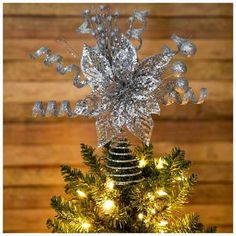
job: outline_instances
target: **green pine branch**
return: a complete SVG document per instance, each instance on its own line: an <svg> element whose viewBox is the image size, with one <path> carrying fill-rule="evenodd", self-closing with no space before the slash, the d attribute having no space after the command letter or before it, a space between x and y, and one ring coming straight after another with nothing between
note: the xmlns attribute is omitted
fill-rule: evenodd
<svg viewBox="0 0 236 236"><path fill-rule="evenodd" d="M138 160L143 159L150 160L153 156L153 146L151 143L148 147L147 145L138 146L135 148L134 153L135 156Z"/></svg>
<svg viewBox="0 0 236 236"><path fill-rule="evenodd" d="M80 179L80 180L84 180L85 178L81 170L74 168L73 170L70 166L66 165L62 165L61 168L61 172L66 183L67 182L76 181Z"/></svg>
<svg viewBox="0 0 236 236"><path fill-rule="evenodd" d="M90 167L90 171L94 172L98 172L99 171L101 166L100 167L100 162L97 155L94 153L95 149L90 146L83 144L81 144L81 150L82 156L84 160L84 163Z"/></svg>
<svg viewBox="0 0 236 236"><path fill-rule="evenodd" d="M73 202L69 200L65 200L63 197L59 196L53 196L51 199L51 207L57 212L58 216L66 219L71 218L75 215L78 214L78 209L74 204Z"/></svg>
<svg viewBox="0 0 236 236"><path fill-rule="evenodd" d="M182 207L183 205L187 203L191 193L193 189L194 184L197 182L197 177L195 174L191 174L190 176L185 178L185 180L179 181L178 182L176 186L172 186L171 191L170 203L172 210L175 210Z"/></svg>
<svg viewBox="0 0 236 236"><path fill-rule="evenodd" d="M199 216L193 213L189 213L191 214L187 214L182 217L178 217L175 221L174 220L168 228L168 231L172 233L201 233L203 229L203 225L199 222Z"/></svg>

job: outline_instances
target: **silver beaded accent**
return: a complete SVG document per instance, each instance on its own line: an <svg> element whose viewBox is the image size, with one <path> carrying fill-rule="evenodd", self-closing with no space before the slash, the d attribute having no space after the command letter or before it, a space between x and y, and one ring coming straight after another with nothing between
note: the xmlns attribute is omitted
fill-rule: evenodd
<svg viewBox="0 0 236 236"><path fill-rule="evenodd" d="M196 52L197 49L196 48L195 44L191 42L190 41L180 37L174 34L171 37L172 40L176 43L179 50L179 53L183 55L188 57L193 56Z"/></svg>
<svg viewBox="0 0 236 236"><path fill-rule="evenodd" d="M180 50L180 52L181 54L189 57L193 56L196 52L196 50L197 50L195 45L191 42L185 42L181 45Z"/></svg>
<svg viewBox="0 0 236 236"><path fill-rule="evenodd" d="M180 61L177 61L172 64L172 68L171 68L173 73L178 76L187 72L187 66L185 65L186 64Z"/></svg>

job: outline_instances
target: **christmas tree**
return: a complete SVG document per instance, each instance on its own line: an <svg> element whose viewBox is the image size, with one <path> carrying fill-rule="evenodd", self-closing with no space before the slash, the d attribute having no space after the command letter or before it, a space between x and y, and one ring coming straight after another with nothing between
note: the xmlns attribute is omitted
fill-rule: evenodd
<svg viewBox="0 0 236 236"><path fill-rule="evenodd" d="M69 233L80 232L124 232L122 233L132 232L141 233L139 232L158 233L164 232L171 233L191 233L214 232L214 228L204 228L200 222L198 215L193 213L187 214L181 214L180 210L187 201L189 196L196 181L196 176L188 173L190 162L184 159L184 152L178 148L174 148L170 154L158 158L153 155L152 146L139 146L134 150L134 154L130 154L130 149L127 140L119 140L119 145L114 147L112 143L105 146L103 155L100 157L95 154L94 148L81 144L82 154L85 164L89 166L89 173L83 174L79 169L73 169L68 166L62 166L61 171L66 183L65 191L68 195L67 199L60 197L53 197L51 201L51 205L57 214L56 218L47 220L47 225L54 232L65 232Z"/></svg>
<svg viewBox="0 0 236 236"><path fill-rule="evenodd" d="M176 52L165 45L160 53L141 60L137 59L137 51L142 47L142 39L141 35L145 28L148 11L135 11L129 19L129 29L123 34L117 24L119 14L117 10L113 15L108 7L100 6L93 16L89 10L83 12L84 21L76 31L93 35L96 39L96 47L84 46L81 61L81 69L85 78L81 80L79 67L73 64L63 67L62 58L59 54L52 54L50 48L42 47L31 56L35 59L45 54L44 62L47 66L55 63L58 73L63 74L74 71L73 83L76 87L81 88L87 85L91 87L91 92L85 99L77 101L74 109L72 112L69 101L63 101L58 109L55 101L49 101L46 111L41 101L36 102L33 108L33 116L63 116L74 117L82 115L95 118L98 140L98 147L103 147L103 155L97 155L94 148L81 143L82 156L89 169L88 173L83 173L78 169L73 169L68 166L62 166L61 171L66 183L65 188L66 197L52 197L51 206L56 212L56 216L52 219L48 219L47 225L52 232L67 233L92 232L115 232L119 233L140 232L158 233L163 232L171 233L214 232L215 228L205 228L196 214L192 213L187 214L180 211L187 202L196 181L196 176L189 173L191 162L184 159L184 151L174 147L170 154L159 157L155 156L150 141L153 125L151 114L160 114L160 104L169 105L175 102L182 105L190 102L201 105L206 96L206 89L202 87L198 101L184 76L187 70L186 65L181 61L176 61L169 67L171 60L178 54L189 57L195 54L196 46L188 40L175 35L170 36L177 46ZM132 148L126 137L127 130L143 141L143 145ZM75 50L64 40L70 53L77 57ZM136 47L132 45L131 40L138 40L138 45ZM137 22L141 24L140 28L135 27Z"/></svg>

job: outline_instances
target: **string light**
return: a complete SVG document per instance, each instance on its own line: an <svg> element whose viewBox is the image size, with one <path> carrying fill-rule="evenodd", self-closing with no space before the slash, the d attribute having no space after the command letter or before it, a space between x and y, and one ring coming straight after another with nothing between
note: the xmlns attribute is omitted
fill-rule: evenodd
<svg viewBox="0 0 236 236"><path fill-rule="evenodd" d="M78 195L82 198L85 198L87 196L86 193L85 193L82 191L78 190L76 191Z"/></svg>
<svg viewBox="0 0 236 236"><path fill-rule="evenodd" d="M175 180L180 181L182 181L186 179L186 177L182 175L177 177L176 176Z"/></svg>
<svg viewBox="0 0 236 236"><path fill-rule="evenodd" d="M152 209L151 210L151 214L156 214L156 210L154 208Z"/></svg>
<svg viewBox="0 0 236 236"><path fill-rule="evenodd" d="M92 225L87 222L83 222L81 225L84 230L88 230L91 226Z"/></svg>
<svg viewBox="0 0 236 236"><path fill-rule="evenodd" d="M115 204L114 206L114 201L110 200L105 200L102 206L103 206L103 208L106 212L110 211L114 208Z"/></svg>
<svg viewBox="0 0 236 236"><path fill-rule="evenodd" d="M177 177L176 178L177 181L181 181L182 179L183 178L179 176Z"/></svg>
<svg viewBox="0 0 236 236"><path fill-rule="evenodd" d="M143 213L139 213L138 215L138 219L142 220L144 216Z"/></svg>
<svg viewBox="0 0 236 236"><path fill-rule="evenodd" d="M139 167L142 168L146 166L147 165L147 161L145 159L141 159L140 161L139 159Z"/></svg>
<svg viewBox="0 0 236 236"><path fill-rule="evenodd" d="M166 226L168 223L169 222L165 220L161 220L158 224L160 226Z"/></svg>
<svg viewBox="0 0 236 236"><path fill-rule="evenodd" d="M109 179L106 183L106 187L110 190L113 190L114 186L114 181L113 181Z"/></svg>
<svg viewBox="0 0 236 236"><path fill-rule="evenodd" d="M162 169L164 167L165 161L163 160L161 159L163 158L159 158L158 163L156 165L157 170L158 169Z"/></svg>
<svg viewBox="0 0 236 236"><path fill-rule="evenodd" d="M154 200L154 195L153 194L149 192L148 194L147 192L147 195L150 200Z"/></svg>
<svg viewBox="0 0 236 236"><path fill-rule="evenodd" d="M160 196L164 196L168 195L163 189L159 189L159 191L158 189L156 193Z"/></svg>

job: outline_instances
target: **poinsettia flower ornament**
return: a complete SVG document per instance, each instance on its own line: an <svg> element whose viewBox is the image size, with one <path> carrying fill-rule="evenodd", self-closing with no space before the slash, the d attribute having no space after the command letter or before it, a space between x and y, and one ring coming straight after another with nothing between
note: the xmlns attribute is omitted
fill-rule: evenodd
<svg viewBox="0 0 236 236"><path fill-rule="evenodd" d="M163 76L164 72L168 71L171 60L178 54L189 57L195 54L196 50L196 46L191 42L176 35L170 36L177 46L177 50L175 51L164 45L161 53L139 60L136 52L142 47L142 40L141 35L145 28L146 22L147 11L135 11L129 19L129 29L123 34L117 24L117 20L120 15L117 11L113 15L108 7L101 6L93 16L88 9L83 12L84 21L81 26L76 30L80 33L87 33L93 35L96 39L96 47L91 47L85 44L83 48L80 67L85 79L81 80L80 76L81 72L78 66L73 64L63 67L62 62L62 57L57 54L52 54L49 48L43 47L36 51L31 57L35 59L45 54L44 62L47 66L56 63L58 73L63 74L74 71L75 75L73 79L73 84L79 88L86 86L91 86L91 93L82 100L78 100L73 111L72 110L68 101L63 101L58 111L55 101L49 101L45 112L42 102L36 102L33 108L33 116L59 116L66 115L72 117L81 116L95 117L98 140L98 146L103 146L117 136L125 128L139 138L147 145L150 141L153 125L151 114L156 114L160 115L160 104L169 105L175 102L182 105L191 101L192 103L199 104L203 102L208 91L204 88L201 89L199 99L196 98L186 79L183 77L187 70L186 65L181 61L175 61L170 68L171 72L170 76ZM139 29L134 27L135 20L141 22L142 26ZM130 39L138 40L138 46L134 47Z"/></svg>

